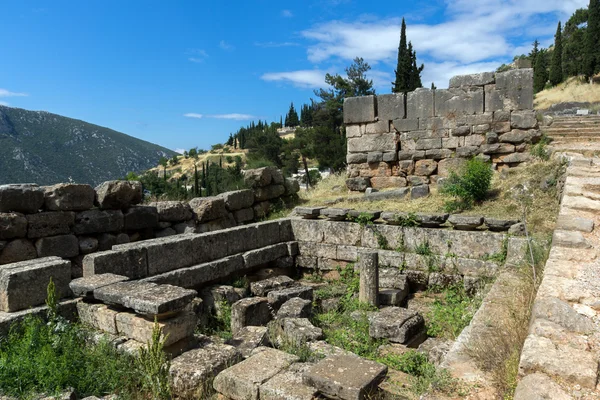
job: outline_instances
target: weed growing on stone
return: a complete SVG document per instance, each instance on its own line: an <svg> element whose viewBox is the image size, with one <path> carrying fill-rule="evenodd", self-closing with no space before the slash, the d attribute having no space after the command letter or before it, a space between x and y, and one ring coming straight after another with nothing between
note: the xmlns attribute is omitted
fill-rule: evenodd
<svg viewBox="0 0 600 400"><path fill-rule="evenodd" d="M353 218L349 216L349 220L350 220L357 223L361 226L364 227L368 225L373 225L373 223L372 219L373 215L371 213L363 212L358 215L358 216Z"/></svg>
<svg viewBox="0 0 600 400"><path fill-rule="evenodd" d="M441 297L434 302L431 310L426 316L427 335L431 336L454 340L471 321L475 313L481 304L481 296L469 297L465 291L463 286L458 284L446 288L441 291Z"/></svg>
<svg viewBox="0 0 600 400"><path fill-rule="evenodd" d="M249 288L249 282L246 275L243 276L238 278L233 281L231 285L235 288L238 288L245 289Z"/></svg>
<svg viewBox="0 0 600 400"><path fill-rule="evenodd" d="M495 262L501 265L505 263L507 257L508 249L508 240L509 240L508 236L503 239L502 246L502 248L500 252L488 255L487 255L482 259L485 261L490 261Z"/></svg>
<svg viewBox="0 0 600 400"><path fill-rule="evenodd" d="M429 242L425 242L421 243L415 247L415 253L419 255L425 256L429 256L433 255L433 253L430 247Z"/></svg>
<svg viewBox="0 0 600 400"><path fill-rule="evenodd" d="M549 137L544 133L539 142L533 146L530 151L530 154L534 157L543 161L546 161L550 159L551 152L548 149L548 145L551 141Z"/></svg>
<svg viewBox="0 0 600 400"><path fill-rule="evenodd" d="M415 213L410 212L406 216L398 215L395 216L395 221L397 225L404 227L414 227L419 226L419 223L417 217Z"/></svg>
<svg viewBox="0 0 600 400"><path fill-rule="evenodd" d="M166 400L171 398L169 375L170 362L163 350L166 337L162 335L162 330L155 318L151 340L144 346L140 348L139 355L135 360L136 367L141 373L141 383L144 390L151 394L153 399L162 399Z"/></svg>
<svg viewBox="0 0 600 400"><path fill-rule="evenodd" d="M225 301L220 301L218 308L219 312L211 312L207 313L207 319L206 324L198 328L198 333L209 336L217 336L225 340L229 340L233 338L231 330L231 305Z"/></svg>

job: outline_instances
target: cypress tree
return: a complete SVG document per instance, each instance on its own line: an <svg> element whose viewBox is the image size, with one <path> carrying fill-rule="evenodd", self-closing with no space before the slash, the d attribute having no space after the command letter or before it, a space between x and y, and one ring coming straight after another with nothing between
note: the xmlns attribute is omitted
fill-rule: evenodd
<svg viewBox="0 0 600 400"><path fill-rule="evenodd" d="M555 42L550 70L550 74L549 78L551 83L553 86L557 85L563 81L562 56L563 49L562 48L562 35L561 22L558 23L557 31L555 37Z"/></svg>
<svg viewBox="0 0 600 400"><path fill-rule="evenodd" d="M398 55L397 66L395 72L395 81L391 84L393 84L392 91L394 93L399 93L407 91L408 85L407 78L409 74L410 65L409 62L410 55L408 53L406 33L406 25L404 17L402 22L399 46L398 49Z"/></svg>
<svg viewBox="0 0 600 400"><path fill-rule="evenodd" d="M295 109L293 103L291 103L289 111L286 117L286 126L293 127L297 127L300 123L297 111Z"/></svg>
<svg viewBox="0 0 600 400"><path fill-rule="evenodd" d="M194 164L194 193L198 197L201 189L199 187L199 178L198 173L197 166L198 165Z"/></svg>
<svg viewBox="0 0 600 400"><path fill-rule="evenodd" d="M411 62L411 66L409 76L409 82L408 91L412 91L418 88L422 88L421 74L424 68L423 64L419 67L417 67L417 62L416 51L413 50L412 44L413 43L409 42L409 48L408 46Z"/></svg>
<svg viewBox="0 0 600 400"><path fill-rule="evenodd" d="M536 63L534 67L534 94L544 90L546 84L548 80L548 75L546 61L546 55L544 49L536 55Z"/></svg>
<svg viewBox="0 0 600 400"><path fill-rule="evenodd" d="M588 11L588 22L585 36L584 53L584 72L587 78L590 78L600 71L600 0L590 0Z"/></svg>
<svg viewBox="0 0 600 400"><path fill-rule="evenodd" d="M537 61L537 56L539 53L539 41L536 39L533 43L533 48L529 55L529 57L532 63L532 66L535 70L535 66Z"/></svg>

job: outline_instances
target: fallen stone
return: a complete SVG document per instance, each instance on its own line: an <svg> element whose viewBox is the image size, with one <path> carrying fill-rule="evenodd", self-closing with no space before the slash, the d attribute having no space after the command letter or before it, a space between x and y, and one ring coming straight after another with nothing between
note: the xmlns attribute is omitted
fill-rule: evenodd
<svg viewBox="0 0 600 400"><path fill-rule="evenodd" d="M28 238L32 239L50 236L67 234L71 232L71 228L74 224L75 220L75 214L72 212L59 212L51 211L32 214L26 216L28 223Z"/></svg>
<svg viewBox="0 0 600 400"><path fill-rule="evenodd" d="M313 301L299 298L292 298L284 303L279 309L276 315L277 319L290 318L309 318L311 314L312 310L312 302Z"/></svg>
<svg viewBox="0 0 600 400"><path fill-rule="evenodd" d="M217 285L202 289L199 295L203 302L203 311L219 316L221 316L223 311L223 305L231 306L242 298L238 292L236 291L234 287L225 285Z"/></svg>
<svg viewBox="0 0 600 400"><path fill-rule="evenodd" d="M187 202L179 201L162 201L158 202L154 202L147 204L150 206L156 208L158 215L159 221L166 222L180 222L190 220L193 216L191 208Z"/></svg>
<svg viewBox="0 0 600 400"><path fill-rule="evenodd" d="M101 184L95 188L96 194L96 202L101 209L111 209L115 210L126 209L132 205L139 204L142 200L143 195L142 190L142 183L135 181L108 181Z"/></svg>
<svg viewBox="0 0 600 400"><path fill-rule="evenodd" d="M44 203L44 193L43 189L34 184L10 184L6 185L0 185L0 212L10 212L37 213Z"/></svg>
<svg viewBox="0 0 600 400"><path fill-rule="evenodd" d="M316 327L306 318L285 318L271 322L277 325L280 336L277 340L278 342L289 343L293 343L299 345L311 341L319 340L323 338L323 332L321 328Z"/></svg>
<svg viewBox="0 0 600 400"><path fill-rule="evenodd" d="M308 385L314 387L324 395L343 400L363 400L368 398L377 391L377 387L383 380L387 373L387 367L376 362L363 359L353 355L339 355L326 358L308 369L303 376L303 382Z"/></svg>
<svg viewBox="0 0 600 400"><path fill-rule="evenodd" d="M418 213L414 215L416 219L422 227L430 228L434 228L438 227L446 222L449 218L449 214L426 214Z"/></svg>
<svg viewBox="0 0 600 400"><path fill-rule="evenodd" d="M247 359L219 373L213 382L213 386L215 390L228 398L235 400L259 400L259 387L264 383L289 366L298 360L298 357L281 351L269 348L261 348L262 351L258 352Z"/></svg>
<svg viewBox="0 0 600 400"><path fill-rule="evenodd" d="M270 185L273 179L272 176L272 168L265 167L261 168L244 171L244 175L245 183L250 187L255 188L260 187L264 187Z"/></svg>
<svg viewBox="0 0 600 400"><path fill-rule="evenodd" d="M453 214L448 218L448 222L452 225L454 229L461 230L465 230L469 231L474 230L483 224L483 217L479 216L466 216Z"/></svg>
<svg viewBox="0 0 600 400"><path fill-rule="evenodd" d="M586 249L592 247L579 231L567 231L555 230L553 236L552 245L554 246L571 248Z"/></svg>
<svg viewBox="0 0 600 400"><path fill-rule="evenodd" d="M275 291L272 291L268 293L267 297L269 305L275 310L279 310L282 305L289 300L297 297L303 299L313 301L313 288L308 286L296 286L298 287L293 287Z"/></svg>
<svg viewBox="0 0 600 400"><path fill-rule="evenodd" d="M135 206L127 209L124 213L124 228L127 230L140 230L148 228L155 228L158 224L158 215L156 207L146 206Z"/></svg>
<svg viewBox="0 0 600 400"><path fill-rule="evenodd" d="M255 296L262 297L266 296L270 291L286 288L297 285L295 281L287 276L283 275L278 276L250 283L250 289L251 293Z"/></svg>
<svg viewBox="0 0 600 400"><path fill-rule="evenodd" d="M93 299L94 297L94 290L117 283L127 281L129 278L123 276L112 274L100 274L72 280L68 285L75 296Z"/></svg>
<svg viewBox="0 0 600 400"><path fill-rule="evenodd" d="M324 216L329 219L327 220L334 221L345 221L347 217L349 209L330 208L326 208L321 210L320 211L320 215Z"/></svg>
<svg viewBox="0 0 600 400"><path fill-rule="evenodd" d="M231 331L235 336L243 327L250 326L265 326L272 318L271 309L266 298L262 297L254 297L242 299L232 305L231 312Z"/></svg>
<svg viewBox="0 0 600 400"><path fill-rule="evenodd" d="M297 207L294 209L294 213L299 216L303 217L305 219L314 219L318 218L321 214L321 210L325 209L325 207Z"/></svg>
<svg viewBox="0 0 600 400"><path fill-rule="evenodd" d="M345 181L348 190L352 191L356 191L363 192L368 188L371 186L370 180L367 178L350 178Z"/></svg>
<svg viewBox="0 0 600 400"><path fill-rule="evenodd" d="M508 231L508 234L514 236L526 236L526 228L524 223L520 222L511 226Z"/></svg>
<svg viewBox="0 0 600 400"><path fill-rule="evenodd" d="M157 321L161 331L164 341L164 346L169 346L177 342L193 335L197 324L197 316L192 312L183 312L171 318ZM147 319L132 313L123 312L116 314L116 323L119 334L135 340L144 344L151 342L155 322L154 319Z"/></svg>
<svg viewBox="0 0 600 400"><path fill-rule="evenodd" d="M369 335L374 338L383 339L388 339L393 342L398 343L406 343L414 336L424 329L424 320L422 316L415 312L403 308L395 307L389 307L381 310L370 318L369 323Z"/></svg>
<svg viewBox="0 0 600 400"><path fill-rule="evenodd" d="M56 256L64 258L69 258L76 257L79 253L79 242L76 236L72 235L61 235L57 236L45 237L38 239L35 243L35 245L38 257L42 258L43 257Z"/></svg>
<svg viewBox="0 0 600 400"><path fill-rule="evenodd" d="M212 391L211 383L215 376L228 367L241 361L241 356L238 350L234 347L230 345L217 343L209 343L202 346L202 348L190 350L175 358L171 362L169 373L171 378L173 394L182 398L208 398Z"/></svg>
<svg viewBox="0 0 600 400"><path fill-rule="evenodd" d="M589 233L593 231L594 227L594 221L586 218L579 217L567 215L559 215L557 220L556 229L566 231L576 231Z"/></svg>
<svg viewBox="0 0 600 400"><path fill-rule="evenodd" d="M124 226L124 218L123 213L119 210L90 210L77 213L75 216L75 224L73 228L73 233L80 235L111 232L118 232L122 230Z"/></svg>
<svg viewBox="0 0 600 400"><path fill-rule="evenodd" d="M402 290L396 289L383 289L379 291L379 304L383 306L400 306L406 297L406 292Z"/></svg>
<svg viewBox="0 0 600 400"><path fill-rule="evenodd" d="M0 311L9 312L13 312L44 304L47 295L46 289L51 279L54 283L58 298L66 297L69 293L69 283L71 280L71 262L57 257L49 257L15 263L0 267Z"/></svg>
<svg viewBox="0 0 600 400"><path fill-rule="evenodd" d="M70 184L63 183L45 187L44 202L45 209L53 211L81 211L91 209L93 206L96 193L90 185L80 184Z"/></svg>
<svg viewBox="0 0 600 400"><path fill-rule="evenodd" d="M427 355L428 360L435 365L438 366L441 364L445 356L450 350L454 342L451 340L440 339L432 337L428 337L423 343L418 346L418 351Z"/></svg>
<svg viewBox="0 0 600 400"><path fill-rule="evenodd" d="M510 227L518 223L518 220L505 220L485 217L484 221L489 230L494 232L498 232L509 231Z"/></svg>
<svg viewBox="0 0 600 400"><path fill-rule="evenodd" d="M547 399L558 400L572 400L573 398L565 392L562 388L546 375L542 373L533 373L522 378L517 385L514 395L514 399L519 400L543 400Z"/></svg>
<svg viewBox="0 0 600 400"><path fill-rule="evenodd" d="M17 213L0 213L0 239L3 240L17 238L22 238L26 236L27 232L27 225L28 223L26 218L23 214Z"/></svg>
<svg viewBox="0 0 600 400"><path fill-rule="evenodd" d="M419 186L414 186L410 188L411 198L412 200L421 198L428 197L430 192L430 189L428 185L421 185Z"/></svg>
<svg viewBox="0 0 600 400"><path fill-rule="evenodd" d="M311 364L305 363L295 363L285 370L276 375L265 383L261 385L259 391L261 400L312 400L317 398L318 392L316 388L306 385L303 381L303 373L307 371Z"/></svg>
<svg viewBox="0 0 600 400"><path fill-rule="evenodd" d="M245 326L238 331L231 340L230 339L227 343L235 347L244 358L248 358L255 349L261 346L268 346L270 342L268 335L268 328L264 326Z"/></svg>

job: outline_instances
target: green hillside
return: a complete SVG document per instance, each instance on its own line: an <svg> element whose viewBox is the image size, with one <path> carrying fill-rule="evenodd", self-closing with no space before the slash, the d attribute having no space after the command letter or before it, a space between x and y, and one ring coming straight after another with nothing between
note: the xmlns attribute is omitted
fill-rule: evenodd
<svg viewBox="0 0 600 400"><path fill-rule="evenodd" d="M123 177L130 171L139 172L154 167L162 156L169 157L174 156L174 152L162 147L113 130L51 113L0 106L0 184L13 183L36 183L44 185L70 181L95 185L104 181Z"/></svg>

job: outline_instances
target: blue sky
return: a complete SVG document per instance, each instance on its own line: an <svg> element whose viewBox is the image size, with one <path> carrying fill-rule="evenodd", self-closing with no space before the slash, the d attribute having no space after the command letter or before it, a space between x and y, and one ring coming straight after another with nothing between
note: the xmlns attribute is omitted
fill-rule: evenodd
<svg viewBox="0 0 600 400"><path fill-rule="evenodd" d="M552 43L558 20L565 21L578 8L587 6L588 0L432 0L426 2L342 0L266 1L200 1L106 0L100 1L24 0L3 2L0 29L0 104L35 110L43 110L87 121L174 149L209 148L211 144L225 141L230 133L254 119L277 121L293 101L298 107L313 96L313 89L324 86L324 73L341 73L355 56L364 57L372 66L371 76L379 93L389 93L395 63L401 18L405 16L408 26L408 38L413 42L420 62L425 62L424 85L429 86L433 80L439 88L447 87L449 78L454 75L492 70L515 55L528 52L535 37L545 46Z"/></svg>

